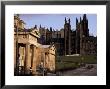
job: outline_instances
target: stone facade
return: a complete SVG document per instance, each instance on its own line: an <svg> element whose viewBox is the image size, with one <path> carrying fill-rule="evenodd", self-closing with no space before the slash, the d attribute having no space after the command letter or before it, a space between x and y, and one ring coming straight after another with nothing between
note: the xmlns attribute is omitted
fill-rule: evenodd
<svg viewBox="0 0 110 89"><path fill-rule="evenodd" d="M44 46L38 42L38 40L40 37L39 31L36 26L36 24L34 28L30 29L25 29L24 26L24 22L20 20L21 19L17 16L14 16L15 23L14 26L14 69L15 75L30 75L28 74L36 75L38 74L36 70L37 70L39 66L43 61L43 68L47 68L51 71L55 71L55 46L53 44L49 46L46 48L42 47Z"/></svg>
<svg viewBox="0 0 110 89"><path fill-rule="evenodd" d="M76 29L74 30L71 29L71 23L69 18L68 21L65 17L64 28L57 30L55 31L51 26L49 30L48 27L46 30L45 27L41 27L41 25L39 30L42 30L42 28L45 33L43 33L40 31L41 38L43 36L45 37L39 40L43 40L42 44L48 45L52 43L53 42L55 43L57 51L57 55L70 55L74 54L87 55L96 55L97 53L97 37L91 36L90 37L88 25L88 20L86 16L86 14L84 14L82 19L80 16L80 21L78 21L77 17L76 20Z"/></svg>
<svg viewBox="0 0 110 89"><path fill-rule="evenodd" d="M43 50L42 52L44 56L45 62L44 63L44 67L48 69L50 71L55 71L55 60L52 59L55 59L55 53L56 49L54 45L52 44L50 45L43 45L41 46Z"/></svg>
<svg viewBox="0 0 110 89"><path fill-rule="evenodd" d="M18 32L18 48L19 62L19 66L23 67L23 69L25 73L25 74L29 74L29 71L31 67L33 71L33 74L35 74L36 70L36 63L38 59L39 61L38 57L38 54L36 53L39 53L39 45L41 44L37 43L37 37L35 34L34 36L32 32L32 35L31 32L27 32L23 33L24 32ZM14 53L16 54L16 31L14 35L15 35L15 41L14 39L15 43L14 45L15 47L15 51L14 49L15 52ZM16 66L16 56L15 54L14 60L15 58L15 68Z"/></svg>

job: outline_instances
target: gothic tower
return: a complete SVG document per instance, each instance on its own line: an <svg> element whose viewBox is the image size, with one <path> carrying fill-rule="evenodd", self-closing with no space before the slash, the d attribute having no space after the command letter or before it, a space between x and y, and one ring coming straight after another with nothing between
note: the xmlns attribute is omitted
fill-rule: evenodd
<svg viewBox="0 0 110 89"><path fill-rule="evenodd" d="M71 30L70 19L70 17L68 21L66 20L66 16L65 18L64 31L64 44L65 42L64 47L65 51L65 55L70 55L71 53Z"/></svg>
<svg viewBox="0 0 110 89"><path fill-rule="evenodd" d="M90 36L89 35L88 22L88 20L85 13L83 16L82 24L83 26L83 35L86 37Z"/></svg>
<svg viewBox="0 0 110 89"><path fill-rule="evenodd" d="M82 21L80 17L80 54L82 55L86 54L86 50L85 52L86 46L86 38L89 37L89 33L88 24L88 20L86 16L86 14L84 14L83 17Z"/></svg>
<svg viewBox="0 0 110 89"><path fill-rule="evenodd" d="M79 23L77 17L76 20L76 39L75 43L76 41L75 45L77 46L75 46L76 52L76 54L81 54L81 55L85 54L86 40L87 37L89 37L89 33L88 24L88 20L86 16L86 14L84 14L82 20L80 16L80 19Z"/></svg>
<svg viewBox="0 0 110 89"><path fill-rule="evenodd" d="M79 46L78 42L79 34L78 36L79 31L78 26L78 19L76 17L76 31L75 44L75 50L77 55L78 53L78 44Z"/></svg>
<svg viewBox="0 0 110 89"><path fill-rule="evenodd" d="M50 43L52 43L52 27L50 27Z"/></svg>
<svg viewBox="0 0 110 89"><path fill-rule="evenodd" d="M80 18L80 54L82 55L84 51L83 48L83 21L81 20L81 16Z"/></svg>
<svg viewBox="0 0 110 89"><path fill-rule="evenodd" d="M76 35L75 44L75 48L76 54L80 54L80 21L79 23L77 17L76 20Z"/></svg>

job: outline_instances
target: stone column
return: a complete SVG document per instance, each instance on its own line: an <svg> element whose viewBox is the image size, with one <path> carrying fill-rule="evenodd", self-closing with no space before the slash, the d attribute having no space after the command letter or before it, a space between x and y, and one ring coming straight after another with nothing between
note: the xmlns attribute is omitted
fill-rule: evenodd
<svg viewBox="0 0 110 89"><path fill-rule="evenodd" d="M14 40L14 73L16 70L16 40Z"/></svg>
<svg viewBox="0 0 110 89"><path fill-rule="evenodd" d="M32 70L33 70L32 74L35 75L36 75L36 63L37 59L36 48L37 47L33 46L33 52L32 56L33 54L33 59L31 60L32 62Z"/></svg>
<svg viewBox="0 0 110 89"><path fill-rule="evenodd" d="M31 66L30 55L30 44L28 42L26 45L26 51L25 64L25 74L29 74L29 70Z"/></svg>

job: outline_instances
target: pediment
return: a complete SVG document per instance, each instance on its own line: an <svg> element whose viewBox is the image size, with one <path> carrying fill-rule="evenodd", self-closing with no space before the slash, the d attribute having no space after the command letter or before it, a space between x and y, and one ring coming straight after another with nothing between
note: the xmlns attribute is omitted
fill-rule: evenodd
<svg viewBox="0 0 110 89"><path fill-rule="evenodd" d="M40 34L38 30L36 29L34 29L30 32L33 34L37 36L40 36Z"/></svg>

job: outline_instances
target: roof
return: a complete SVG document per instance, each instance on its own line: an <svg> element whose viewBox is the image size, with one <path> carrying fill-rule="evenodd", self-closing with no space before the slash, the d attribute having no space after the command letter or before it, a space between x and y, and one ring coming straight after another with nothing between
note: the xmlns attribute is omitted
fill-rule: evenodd
<svg viewBox="0 0 110 89"><path fill-rule="evenodd" d="M42 45L43 48L49 48L51 46L49 45Z"/></svg>

